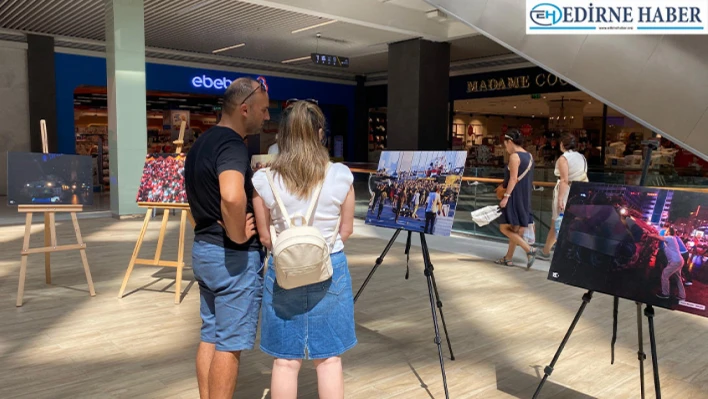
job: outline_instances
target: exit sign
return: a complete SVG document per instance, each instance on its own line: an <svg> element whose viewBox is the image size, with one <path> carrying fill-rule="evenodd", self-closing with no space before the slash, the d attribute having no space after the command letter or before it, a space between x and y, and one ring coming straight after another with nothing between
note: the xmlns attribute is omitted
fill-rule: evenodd
<svg viewBox="0 0 708 399"><path fill-rule="evenodd" d="M533 99L539 99L541 98L541 94L532 94L531 97Z"/></svg>
<svg viewBox="0 0 708 399"><path fill-rule="evenodd" d="M349 68L349 58L345 57L323 54L316 53L312 53L311 56L312 61L317 65L322 65L338 67L342 67Z"/></svg>

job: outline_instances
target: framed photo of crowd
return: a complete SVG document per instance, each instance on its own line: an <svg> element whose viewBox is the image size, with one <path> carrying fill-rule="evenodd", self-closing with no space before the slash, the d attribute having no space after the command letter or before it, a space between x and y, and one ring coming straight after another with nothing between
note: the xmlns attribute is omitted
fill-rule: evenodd
<svg viewBox="0 0 708 399"><path fill-rule="evenodd" d="M136 200L138 202L149 203L188 204L184 179L184 172L186 155L183 153L174 153L172 154L147 154L145 162L143 172Z"/></svg>

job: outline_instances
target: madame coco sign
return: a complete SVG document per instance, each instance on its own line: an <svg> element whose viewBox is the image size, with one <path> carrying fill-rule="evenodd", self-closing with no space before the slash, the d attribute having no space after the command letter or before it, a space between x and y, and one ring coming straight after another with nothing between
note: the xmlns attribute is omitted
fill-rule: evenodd
<svg viewBox="0 0 708 399"><path fill-rule="evenodd" d="M212 78L205 75L195 76L191 79L191 83L193 87L197 88L218 89L222 89L224 90L230 86L232 82L232 80L225 77L217 78Z"/></svg>

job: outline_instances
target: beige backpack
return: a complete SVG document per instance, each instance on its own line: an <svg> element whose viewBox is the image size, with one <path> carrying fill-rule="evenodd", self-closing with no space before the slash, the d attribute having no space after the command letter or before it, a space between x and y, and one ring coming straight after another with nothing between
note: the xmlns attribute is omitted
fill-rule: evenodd
<svg viewBox="0 0 708 399"><path fill-rule="evenodd" d="M338 220L331 243L327 242L318 228L310 225L323 183L321 183L313 190L311 203L305 216L297 215L291 218L284 206L274 182L270 167L265 171L276 202L286 221L287 229L283 231L276 238L274 229L271 229L273 240L272 256L278 285L285 289L291 289L324 281L331 278L333 272L330 255L336 241L341 220L341 215ZM294 224L297 219L302 221L301 225ZM325 178L329 169L330 163L325 174Z"/></svg>

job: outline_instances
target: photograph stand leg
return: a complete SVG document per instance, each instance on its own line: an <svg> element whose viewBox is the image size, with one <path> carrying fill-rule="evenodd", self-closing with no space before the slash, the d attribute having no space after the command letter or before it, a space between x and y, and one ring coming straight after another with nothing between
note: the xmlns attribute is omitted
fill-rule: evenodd
<svg viewBox="0 0 708 399"><path fill-rule="evenodd" d="M46 284L51 284L51 276L50 253L73 250L79 250L89 289L89 293L92 297L96 295L87 258L86 253L86 245L83 240L81 234L76 213L83 210L82 205L58 205L54 206L26 205L20 205L17 212L26 213L25 233L21 255L21 263L16 306L21 307L23 303L24 289L28 259L29 255L35 253L45 253L45 280ZM77 244L67 245L57 245L56 226L55 214L58 212L66 212L70 214L77 241ZM29 244L31 232L32 216L35 213L43 213L45 229L44 236L44 247L38 248L30 248Z"/></svg>
<svg viewBox="0 0 708 399"><path fill-rule="evenodd" d="M437 316L437 311L439 311L451 358L451 360L455 360L442 310L443 305L440 299L434 275L432 262L431 262L428 248L424 233L420 233L422 250L424 261L424 274L426 277L434 327L435 335L434 341L437 345L445 394L445 398L449 398L442 344ZM354 301L355 303L372 277L375 272L382 263L386 255L395 242L402 229L397 229L389 241L362 285L355 296ZM407 239L405 251L407 262L409 258L412 232L409 231ZM408 270L406 274L406 280L408 277Z"/></svg>
<svg viewBox="0 0 708 399"><path fill-rule="evenodd" d="M637 311L637 321L638 343L638 351L637 353L640 366L640 379L641 399L645 399L645 389L644 366L644 360L646 360L646 355L643 348L643 332L642 313L641 308L642 304L636 301Z"/></svg>
<svg viewBox="0 0 708 399"><path fill-rule="evenodd" d="M389 241L381 254L376 260L375 264L360 288L354 298L354 304L356 302L366 286L367 286L370 280L375 272L382 263L385 257L395 242L400 233L403 229L397 229Z"/></svg>
<svg viewBox="0 0 708 399"><path fill-rule="evenodd" d="M548 378L554 370L555 365L579 320L585 308L592 298L593 292L590 290L583 295L582 300L583 302L580 307L564 338L554 356L550 365L544 368L544 376L541 381L534 394L533 399L538 398L543 386Z"/></svg>
<svg viewBox="0 0 708 399"><path fill-rule="evenodd" d="M169 207L164 207L162 221L155 255L153 259L144 259L138 258L139 254L152 214L159 207L148 206L142 227L119 292L119 299L123 298L131 274L135 265L139 265L163 267L176 267L175 296L174 300L175 304L180 304L182 295L181 288L183 269L185 264L184 259L185 235L186 223L188 219L193 227L195 224L187 206L174 205ZM172 210L181 210L181 215L178 246L178 256L177 261L173 261L161 260L163 244L170 212Z"/></svg>
<svg viewBox="0 0 708 399"><path fill-rule="evenodd" d="M661 399L661 393L659 373L658 363L658 359L654 325L654 310L652 305L647 305L644 312L645 315L648 319L649 330L651 351L652 358L653 372L655 391L656 399Z"/></svg>

